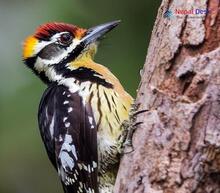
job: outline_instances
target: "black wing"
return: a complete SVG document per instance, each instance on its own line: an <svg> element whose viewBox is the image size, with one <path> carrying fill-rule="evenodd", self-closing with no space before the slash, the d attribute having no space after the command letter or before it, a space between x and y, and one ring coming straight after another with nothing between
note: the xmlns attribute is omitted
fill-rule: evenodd
<svg viewBox="0 0 220 193"><path fill-rule="evenodd" d="M97 172L98 155L97 152L97 132L93 114L90 104L84 104L81 97L76 93L71 93L65 86L50 86L45 92L41 100L38 116L41 135L45 145L49 158L57 170L61 179L64 189L66 193L85 192L98 193Z"/></svg>

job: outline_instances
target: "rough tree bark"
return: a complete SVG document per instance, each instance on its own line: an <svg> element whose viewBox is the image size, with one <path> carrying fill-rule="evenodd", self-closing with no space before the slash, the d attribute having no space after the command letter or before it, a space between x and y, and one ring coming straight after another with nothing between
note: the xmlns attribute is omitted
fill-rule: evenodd
<svg viewBox="0 0 220 193"><path fill-rule="evenodd" d="M147 109L146 113L138 115L137 121L143 121L143 124L138 127L133 136L133 141L134 151L123 156L120 166L114 193L220 193L220 46L220 27L219 0L163 0L158 12L158 14L153 31L142 75L142 79L138 92L136 103L140 104L140 110ZM195 18L188 15L169 19L162 16L167 9L174 11L176 9L199 9L210 9L209 14Z"/></svg>

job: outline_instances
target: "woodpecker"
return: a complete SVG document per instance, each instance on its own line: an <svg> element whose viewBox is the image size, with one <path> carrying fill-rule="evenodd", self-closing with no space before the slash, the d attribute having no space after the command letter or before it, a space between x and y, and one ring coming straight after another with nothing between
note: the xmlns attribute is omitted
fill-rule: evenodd
<svg viewBox="0 0 220 193"><path fill-rule="evenodd" d="M133 99L124 89L119 81L111 72L107 67L94 62L94 56L97 50L98 44L105 34L110 31L118 25L120 21L113 21L93 27L88 29L84 29L71 24L53 22L44 24L38 27L33 35L26 38L23 47L23 58L25 65L33 71L47 86L39 104L38 119L40 133L50 160L57 171L65 193L112 193L116 177L121 152L126 133L121 125L125 121L129 119L129 113Z"/></svg>

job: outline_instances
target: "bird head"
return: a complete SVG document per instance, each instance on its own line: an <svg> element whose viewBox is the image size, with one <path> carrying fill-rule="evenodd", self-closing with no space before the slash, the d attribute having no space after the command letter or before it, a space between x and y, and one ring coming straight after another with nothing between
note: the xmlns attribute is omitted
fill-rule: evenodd
<svg viewBox="0 0 220 193"><path fill-rule="evenodd" d="M94 58L93 57L97 48L97 44L100 40L106 33L110 31L118 25L120 21L113 21L93 27L88 29L84 29L71 24L59 23L47 23L43 25L39 26L34 34L26 38L23 45L23 59L26 65L33 70L34 73L38 76L46 83L52 82L57 80L61 77L71 73L74 69L73 65L70 64L76 61Z"/></svg>

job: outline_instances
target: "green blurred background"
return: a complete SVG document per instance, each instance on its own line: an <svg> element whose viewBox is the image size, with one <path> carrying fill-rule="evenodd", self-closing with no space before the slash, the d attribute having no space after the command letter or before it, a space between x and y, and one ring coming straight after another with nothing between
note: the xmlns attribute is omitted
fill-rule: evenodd
<svg viewBox="0 0 220 193"><path fill-rule="evenodd" d="M50 21L60 21L72 23L86 28L112 20L120 19L123 21L118 28L111 32L101 44L98 53L96 57L96 61L109 67L112 71L121 81L130 94L135 95L139 80L139 72L144 63L148 44L157 11L160 1L150 0L85 0L66 0L64 1L52 0L45 1L41 0L0 0L0 89L0 193L61 193L62 190L55 171L50 164L44 149L39 133L37 123L37 112L40 99L45 87L40 80L33 75L30 70L26 68L22 62L22 42L27 35L31 34L38 25Z"/></svg>

